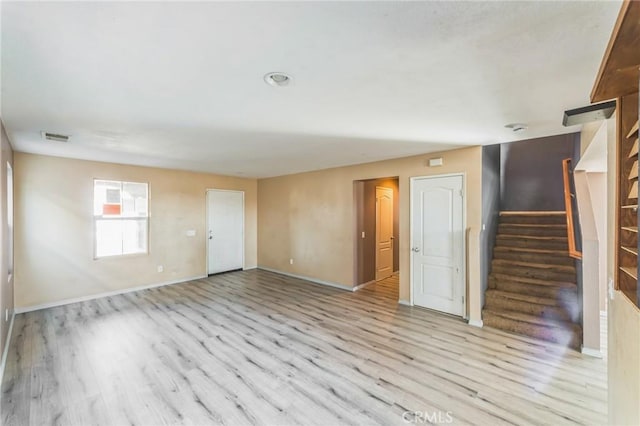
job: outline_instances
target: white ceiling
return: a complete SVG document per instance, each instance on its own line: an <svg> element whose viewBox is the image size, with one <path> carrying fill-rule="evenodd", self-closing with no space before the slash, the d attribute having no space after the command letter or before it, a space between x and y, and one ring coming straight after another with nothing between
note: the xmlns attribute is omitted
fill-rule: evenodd
<svg viewBox="0 0 640 426"><path fill-rule="evenodd" d="M470 145L495 143L577 131L561 125L563 110L588 105L590 91L621 3L617 2L406 2L114 3L14 3L2 1L2 118L14 147L20 151L77 158L262 177L405 156ZM294 76L293 85L281 89L263 83L264 73L281 70ZM43 142L40 135L42 130L72 135L69 143ZM514 135L503 126L513 122L528 122L529 130Z"/></svg>

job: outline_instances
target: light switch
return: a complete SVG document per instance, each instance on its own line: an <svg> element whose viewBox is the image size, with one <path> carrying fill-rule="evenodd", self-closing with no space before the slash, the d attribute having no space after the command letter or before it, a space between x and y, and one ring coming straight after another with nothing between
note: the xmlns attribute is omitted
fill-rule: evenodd
<svg viewBox="0 0 640 426"><path fill-rule="evenodd" d="M365 237L365 233L366 232L362 231L361 236L362 239L366 238Z"/></svg>
<svg viewBox="0 0 640 426"><path fill-rule="evenodd" d="M186 236L190 237L194 237L196 235L196 231L194 230L187 230L186 232Z"/></svg>

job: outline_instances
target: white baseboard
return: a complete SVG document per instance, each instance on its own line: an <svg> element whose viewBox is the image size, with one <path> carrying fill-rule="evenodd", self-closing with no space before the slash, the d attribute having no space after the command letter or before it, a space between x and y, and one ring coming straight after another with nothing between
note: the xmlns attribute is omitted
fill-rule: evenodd
<svg viewBox="0 0 640 426"><path fill-rule="evenodd" d="M5 346L3 351L1 360L0 365L0 385L3 381L3 377L6 365L7 358L10 345L16 312L15 313L15 309L12 315L5 343Z"/></svg>
<svg viewBox="0 0 640 426"><path fill-rule="evenodd" d="M475 327L482 328L483 326L483 321L481 320L471 320L471 318L468 322L468 324Z"/></svg>
<svg viewBox="0 0 640 426"><path fill-rule="evenodd" d="M314 283L332 287L352 292L357 288L347 286L340 284L327 281L320 280L313 278L295 274L290 273L278 270L271 268L260 266L258 266L258 270L259 269L279 274L295 278L305 280Z"/></svg>
<svg viewBox="0 0 640 426"><path fill-rule="evenodd" d="M404 300L400 300L399 299L398 304L406 306L413 306L413 305L410 301Z"/></svg>
<svg viewBox="0 0 640 426"><path fill-rule="evenodd" d="M597 358L603 358L603 355L601 351L597 349L587 348L583 346L581 349L581 353L585 355Z"/></svg>
<svg viewBox="0 0 640 426"><path fill-rule="evenodd" d="M40 310L75 303L81 302L128 293L165 286L206 278L206 275L202 275L163 282L144 286L131 287L124 289L107 292L104 292L91 295L68 299L42 304L15 308L15 313L18 314Z"/></svg>
<svg viewBox="0 0 640 426"><path fill-rule="evenodd" d="M353 292L355 292L369 285L376 283L376 280L372 280L372 281L367 282L354 287L353 288Z"/></svg>

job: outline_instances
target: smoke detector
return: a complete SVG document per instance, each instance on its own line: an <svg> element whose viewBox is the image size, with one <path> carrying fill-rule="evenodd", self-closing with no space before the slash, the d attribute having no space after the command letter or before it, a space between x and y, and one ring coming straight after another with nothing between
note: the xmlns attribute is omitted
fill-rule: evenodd
<svg viewBox="0 0 640 426"><path fill-rule="evenodd" d="M41 133L43 140L59 142L68 142L70 136L66 135L59 134L47 132L41 132Z"/></svg>
<svg viewBox="0 0 640 426"><path fill-rule="evenodd" d="M289 85L293 79L288 74L281 72L270 72L264 76L264 80L267 84L278 87L283 87Z"/></svg>
<svg viewBox="0 0 640 426"><path fill-rule="evenodd" d="M525 130L529 127L526 124L522 123L513 123L505 125L506 128L510 129L514 132L520 132Z"/></svg>

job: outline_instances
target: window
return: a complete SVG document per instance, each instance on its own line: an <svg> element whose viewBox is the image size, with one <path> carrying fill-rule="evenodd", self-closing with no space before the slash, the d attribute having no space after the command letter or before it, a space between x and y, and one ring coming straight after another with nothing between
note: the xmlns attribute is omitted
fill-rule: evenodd
<svg viewBox="0 0 640 426"><path fill-rule="evenodd" d="M148 184L128 182L100 180L94 180L94 219L95 241L95 258L142 253L147 253L148 249Z"/></svg>
<svg viewBox="0 0 640 426"><path fill-rule="evenodd" d="M7 161L7 215L8 237L8 280L10 282L13 274L14 258L14 235L13 212L13 173L11 164Z"/></svg>

